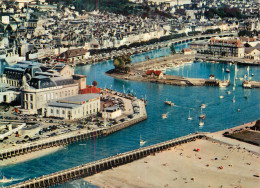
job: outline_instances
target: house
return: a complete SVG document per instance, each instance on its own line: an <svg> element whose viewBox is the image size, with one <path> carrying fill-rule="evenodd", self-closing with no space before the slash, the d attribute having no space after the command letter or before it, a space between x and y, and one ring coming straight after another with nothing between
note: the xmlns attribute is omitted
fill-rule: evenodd
<svg viewBox="0 0 260 188"><path fill-rule="evenodd" d="M258 60L260 59L260 50L256 48L252 47L247 47L249 48L245 48L245 58L251 59Z"/></svg>
<svg viewBox="0 0 260 188"><path fill-rule="evenodd" d="M191 55L192 54L191 49L183 49L183 54L186 55Z"/></svg>
<svg viewBox="0 0 260 188"><path fill-rule="evenodd" d="M89 52L83 48L77 48L79 49L75 49L67 50L67 51L60 54L59 57L60 58L65 59L69 61L72 61L84 59L88 57L89 56Z"/></svg>
<svg viewBox="0 0 260 188"><path fill-rule="evenodd" d="M163 72L160 70L147 70L146 75L150 77L155 78L162 79L163 77Z"/></svg>
<svg viewBox="0 0 260 188"><path fill-rule="evenodd" d="M107 119L114 119L122 115L122 110L117 106L111 106L113 107L108 107L103 109L102 116L102 118Z"/></svg>

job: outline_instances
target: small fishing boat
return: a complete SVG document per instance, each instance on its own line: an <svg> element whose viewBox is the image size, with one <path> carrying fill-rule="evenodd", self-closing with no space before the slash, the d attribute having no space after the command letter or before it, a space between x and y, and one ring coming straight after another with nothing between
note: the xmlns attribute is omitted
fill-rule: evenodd
<svg viewBox="0 0 260 188"><path fill-rule="evenodd" d="M166 105L175 106L173 105L175 104L170 101L166 101L164 102Z"/></svg>
<svg viewBox="0 0 260 188"><path fill-rule="evenodd" d="M165 119L167 118L167 114L162 114L162 118Z"/></svg>
<svg viewBox="0 0 260 188"><path fill-rule="evenodd" d="M226 68L225 72L228 73L230 73L230 69Z"/></svg>
<svg viewBox="0 0 260 188"><path fill-rule="evenodd" d="M190 116L190 112L189 110L189 115L188 120L192 120L192 117Z"/></svg>
<svg viewBox="0 0 260 188"><path fill-rule="evenodd" d="M8 183L13 181L13 178L9 179L7 179L4 175L2 179L0 179L0 183Z"/></svg>
<svg viewBox="0 0 260 188"><path fill-rule="evenodd" d="M221 95L220 98L221 99L223 99L225 97Z"/></svg>
<svg viewBox="0 0 260 188"><path fill-rule="evenodd" d="M235 95L233 98L233 103L235 103Z"/></svg>
<svg viewBox="0 0 260 188"><path fill-rule="evenodd" d="M206 105L205 104L201 104L200 108L206 108Z"/></svg>
<svg viewBox="0 0 260 188"><path fill-rule="evenodd" d="M254 77L254 74L252 72L251 76Z"/></svg>
<svg viewBox="0 0 260 188"><path fill-rule="evenodd" d="M141 139L141 135L140 138L140 146L143 146L146 142L146 141Z"/></svg>
<svg viewBox="0 0 260 188"><path fill-rule="evenodd" d="M228 96L230 94L232 93L229 91L227 91Z"/></svg>
<svg viewBox="0 0 260 188"><path fill-rule="evenodd" d="M203 120L202 122L201 120L199 123L199 126L203 126L204 124Z"/></svg>

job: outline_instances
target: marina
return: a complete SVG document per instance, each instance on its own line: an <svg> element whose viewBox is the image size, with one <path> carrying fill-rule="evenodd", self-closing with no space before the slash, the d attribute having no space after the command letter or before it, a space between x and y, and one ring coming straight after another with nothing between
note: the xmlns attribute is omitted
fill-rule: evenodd
<svg viewBox="0 0 260 188"><path fill-rule="evenodd" d="M140 147L140 135L135 133L142 133L142 139L147 141L146 145L152 145L167 140L199 131L208 132L212 132L236 126L242 124L246 121L252 121L259 118L259 114L255 110L260 102L254 100L259 94L259 89L245 90L242 87L242 81L236 80L235 92L233 92L228 96L226 92L229 87L233 87L234 72L235 66L230 66L230 78L231 82L228 88L211 87L181 87L169 85L163 85L146 82L134 82L127 80L121 80L113 78L104 74L104 73L114 67L112 61L106 61L99 64L82 66L75 68L77 73L88 75L88 82L91 83L94 79L99 83L99 87L105 88L110 87L115 90L123 92L123 85L125 90L131 89L141 98L146 95L148 102L147 109L148 119L140 123L136 126L132 126L128 128L105 137L76 142L65 147L66 148L46 156L12 166L0 167L0 171L5 174L8 174L8 179L13 176L14 180L12 183L17 183L21 181L18 177L22 177L25 180L31 179L83 164L105 158L118 153L126 152ZM167 74L178 75L189 71L189 77L198 78L208 78L214 69L214 74L217 79L223 79L222 68L226 68L227 64L213 64L205 62L194 62L175 69L167 70ZM169 48L163 48L152 51L132 56L133 63L143 61L146 56L153 58L170 54ZM200 104L207 105L204 111L208 117L204 120L205 126L199 127ZM237 78L243 77L246 72L246 67L238 66ZM166 108L164 103L165 99L172 101L179 106L172 108ZM255 74L254 79L259 80L260 73L258 67L251 67ZM176 46L176 50L180 50L189 47L185 44ZM169 115L167 119L162 120L161 114L169 112ZM188 120L189 110L193 119L192 121ZM239 103L232 103L233 96ZM21 169L30 169L27 173ZM161 109L161 113L153 109ZM220 94L225 98L219 99ZM243 96L248 96L247 101ZM40 168L45 170L39 170L40 163ZM247 116L247 120L243 119ZM238 113L238 108L241 109ZM107 150L108 146L111 149Z"/></svg>

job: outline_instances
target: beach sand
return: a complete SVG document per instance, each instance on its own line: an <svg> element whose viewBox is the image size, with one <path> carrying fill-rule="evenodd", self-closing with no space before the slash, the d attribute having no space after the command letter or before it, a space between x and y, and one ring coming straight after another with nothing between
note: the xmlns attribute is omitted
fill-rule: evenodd
<svg viewBox="0 0 260 188"><path fill-rule="evenodd" d="M6 159L0 162L0 166L11 165L11 164L15 164L30 160L41 157L45 155L48 155L57 151L63 148L64 147L51 147L53 148L48 148L41 150L22 155Z"/></svg>
<svg viewBox="0 0 260 188"><path fill-rule="evenodd" d="M199 188L208 187L234 187L256 188L260 187L260 178L254 175L260 175L260 156L254 154L236 146L231 147L227 145L201 139L199 140L178 146L164 152L158 153L154 156L150 156L116 168L108 170L84 179L92 184L102 187L112 188L117 187L186 187L195 187ZM198 149L199 147L200 151L194 151L194 149ZM219 169L222 165L223 169Z"/></svg>

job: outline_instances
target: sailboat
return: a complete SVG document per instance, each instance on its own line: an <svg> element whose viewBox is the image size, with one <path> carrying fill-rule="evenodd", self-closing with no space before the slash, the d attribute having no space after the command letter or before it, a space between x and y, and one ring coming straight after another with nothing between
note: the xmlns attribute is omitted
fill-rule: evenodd
<svg viewBox="0 0 260 188"><path fill-rule="evenodd" d="M202 113L202 109L201 107L201 112L200 119L205 119L206 117L206 115Z"/></svg>
<svg viewBox="0 0 260 188"><path fill-rule="evenodd" d="M162 114L162 119L166 119L167 118L167 114Z"/></svg>
<svg viewBox="0 0 260 188"><path fill-rule="evenodd" d="M143 146L146 142L146 141L141 139L141 134L140 137L140 146Z"/></svg>
<svg viewBox="0 0 260 188"><path fill-rule="evenodd" d="M190 109L189 111L189 115L188 120L192 120L192 117L190 115Z"/></svg>

